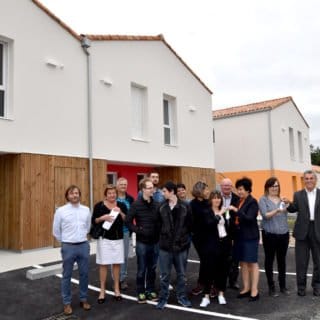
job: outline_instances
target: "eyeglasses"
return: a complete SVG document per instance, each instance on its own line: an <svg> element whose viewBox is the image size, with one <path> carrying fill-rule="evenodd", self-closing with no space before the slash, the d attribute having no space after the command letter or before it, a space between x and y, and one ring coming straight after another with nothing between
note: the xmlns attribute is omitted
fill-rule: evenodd
<svg viewBox="0 0 320 320"><path fill-rule="evenodd" d="M271 188L278 188L280 186L278 185L275 185L271 186Z"/></svg>

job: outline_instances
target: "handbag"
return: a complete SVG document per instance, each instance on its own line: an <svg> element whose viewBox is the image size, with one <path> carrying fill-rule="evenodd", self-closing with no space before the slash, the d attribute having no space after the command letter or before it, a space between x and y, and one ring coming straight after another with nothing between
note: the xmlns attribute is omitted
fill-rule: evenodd
<svg viewBox="0 0 320 320"><path fill-rule="evenodd" d="M101 224L91 224L91 226L89 234L90 234L91 238L96 239L97 239L101 236L103 235L103 230L101 226Z"/></svg>

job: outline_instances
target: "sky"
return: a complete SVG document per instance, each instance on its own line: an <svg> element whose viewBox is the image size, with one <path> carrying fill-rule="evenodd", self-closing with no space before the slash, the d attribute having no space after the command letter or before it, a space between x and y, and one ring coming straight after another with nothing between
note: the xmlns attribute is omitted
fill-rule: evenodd
<svg viewBox="0 0 320 320"><path fill-rule="evenodd" d="M283 97L291 96L306 120L310 127L310 143L320 147L320 2L315 0L160 0L42 0L40 1L77 33L93 34L154 35L163 34L165 39L188 65L213 92L212 105L214 110L229 107Z"/></svg>

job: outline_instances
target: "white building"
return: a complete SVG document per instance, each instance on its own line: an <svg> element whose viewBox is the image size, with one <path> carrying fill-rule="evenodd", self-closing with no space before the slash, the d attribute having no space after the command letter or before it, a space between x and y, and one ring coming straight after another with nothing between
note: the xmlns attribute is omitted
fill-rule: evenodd
<svg viewBox="0 0 320 320"><path fill-rule="evenodd" d="M198 179L205 179L210 185L214 184L214 159L212 139L211 92L161 36L101 36L89 35L84 39L92 41L84 43L82 38L57 18L37 0L2 0L0 14L0 136L0 203L0 248L20 250L53 245L51 226L54 208L64 202L64 189L73 182L82 188L83 203L89 204L90 194L93 202L101 199L107 171L109 182L122 175L129 179L129 191L135 195L137 191L137 181L152 168L159 170L162 182L168 179L185 182L189 188ZM16 236L12 237L14 229Z"/></svg>
<svg viewBox="0 0 320 320"><path fill-rule="evenodd" d="M309 141L309 126L291 97L282 98L213 111L215 142L215 156L216 171L219 175L220 179L225 176L231 178L233 182L244 175L253 179L253 192L257 197L262 196L266 179L272 176L277 176L281 183L282 194L291 197L293 192L302 187L301 178L304 170L311 168Z"/></svg>

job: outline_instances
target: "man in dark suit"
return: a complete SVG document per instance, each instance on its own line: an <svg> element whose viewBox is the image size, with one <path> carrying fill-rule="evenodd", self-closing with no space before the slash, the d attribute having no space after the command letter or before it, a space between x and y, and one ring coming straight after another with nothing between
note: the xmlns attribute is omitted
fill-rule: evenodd
<svg viewBox="0 0 320 320"><path fill-rule="evenodd" d="M233 187L232 182L229 178L224 178L221 182L220 184L222 197L223 197L223 206L227 208L231 205L235 207L237 206L239 201L239 197L234 193L232 191ZM238 290L239 288L237 281L239 273L239 261L238 261L232 256L230 256L230 267L228 276L229 280L229 287ZM233 210L229 210L230 219L235 214Z"/></svg>
<svg viewBox="0 0 320 320"><path fill-rule="evenodd" d="M306 292L305 291L307 279L307 274L310 252L312 253L313 265L314 266L313 271L312 284L314 296L320 296L320 190L316 187L317 181L317 176L313 171L309 170L304 172L303 179L305 187L303 190L294 193L293 201L291 204L287 199L283 199L285 203L289 204L287 210L290 212L297 212L297 216L294 228L293 235L296 241L295 246L296 267L297 287L297 294L300 296L305 296Z"/></svg>

